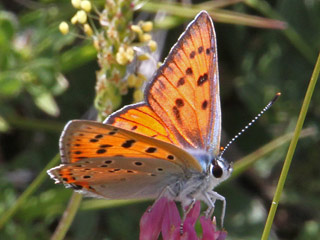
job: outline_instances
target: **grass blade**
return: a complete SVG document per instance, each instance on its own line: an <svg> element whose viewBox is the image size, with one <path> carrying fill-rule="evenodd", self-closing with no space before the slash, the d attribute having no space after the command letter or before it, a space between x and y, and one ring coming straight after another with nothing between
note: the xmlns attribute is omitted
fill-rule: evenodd
<svg viewBox="0 0 320 240"><path fill-rule="evenodd" d="M292 140L291 141L285 160L280 176L278 184L276 190L269 212L263 233L261 239L263 240L267 240L269 236L271 229L274 217L278 206L285 182L292 160L295 149L300 136L301 131L307 112L316 83L319 75L320 69L320 54L319 54L308 88L305 96L299 116Z"/></svg>
<svg viewBox="0 0 320 240"><path fill-rule="evenodd" d="M47 172L48 169L51 168L57 164L60 158L58 153L47 165L40 173L36 178L29 186L21 195L13 205L4 213L0 219L0 229L2 229L2 228L6 222L12 218L12 217L20 207L24 204L28 197L30 197L38 188L44 180L48 177Z"/></svg>

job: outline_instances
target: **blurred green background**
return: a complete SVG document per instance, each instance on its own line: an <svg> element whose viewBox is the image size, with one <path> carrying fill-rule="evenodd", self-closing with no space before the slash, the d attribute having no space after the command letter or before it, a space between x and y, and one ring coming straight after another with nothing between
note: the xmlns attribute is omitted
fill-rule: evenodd
<svg viewBox="0 0 320 240"><path fill-rule="evenodd" d="M91 118L95 116L94 106L96 73L98 69L95 50L91 41L81 39L72 34L63 35L58 31L59 22L71 19L75 11L69 1L46 0L32 1L0 1L0 219L58 152L58 140L64 124L70 119ZM223 8L232 14L239 13L283 20L289 25L286 30L260 28L228 23L222 19L215 21L218 46L223 128L222 146L249 122L278 91L282 92L281 98L261 119L232 145L223 157L230 161L235 162L273 140L293 131L320 47L320 2L316 0L273 0L269 1L241 1ZM270 239L320 239L320 163L319 140L320 103L319 86L316 86L304 127L309 129L306 136L299 141L275 220ZM288 146L287 144L273 146L274 150L260 158L250 169L219 186L216 190L227 198L227 211L225 227L229 234L227 239L256 239L260 238ZM33 194L25 199L15 213L0 229L0 239L49 239L55 229L73 191L57 185L46 175L45 179ZM145 202L107 208L90 199L84 199L82 208L78 212L65 239L138 239L140 218L151 202ZM187 24L197 14L183 16L183 10L178 14L155 26L167 27L168 37L156 40L165 44L161 54L162 61ZM134 18L142 17L151 20L155 11L151 4L135 13ZM162 8L170 13L170 6L167 2ZM221 204L217 203L216 217L220 212ZM103 1L96 1L98 8L104 5ZM128 103L133 96L129 96L122 101ZM192 9L192 5L186 5L185 9Z"/></svg>

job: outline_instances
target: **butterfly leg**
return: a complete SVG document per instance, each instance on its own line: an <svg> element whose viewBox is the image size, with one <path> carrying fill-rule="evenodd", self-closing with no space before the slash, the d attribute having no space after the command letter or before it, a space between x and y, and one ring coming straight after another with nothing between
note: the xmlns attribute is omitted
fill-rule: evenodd
<svg viewBox="0 0 320 240"><path fill-rule="evenodd" d="M209 214L208 217L211 217L213 213L215 201L218 200L222 201L223 204L221 218L221 226L223 229L224 217L225 217L226 203L225 197L224 197L216 192L214 191L210 191L212 192L207 192L205 195L207 199L208 203L207 201L208 208L206 212L207 213Z"/></svg>
<svg viewBox="0 0 320 240"><path fill-rule="evenodd" d="M184 222L186 218L186 217L193 207L194 207L196 200L197 199L193 198L192 199L190 204L185 211L185 209L182 210L184 211L182 220L180 226L180 233L182 236L183 232L183 228Z"/></svg>
<svg viewBox="0 0 320 240"><path fill-rule="evenodd" d="M213 201L209 195L210 194L206 193L204 194L206 199L205 200L207 201L205 201L208 207L206 211L205 212L205 217L207 218L211 218L211 217L213 214L215 207L215 200Z"/></svg>

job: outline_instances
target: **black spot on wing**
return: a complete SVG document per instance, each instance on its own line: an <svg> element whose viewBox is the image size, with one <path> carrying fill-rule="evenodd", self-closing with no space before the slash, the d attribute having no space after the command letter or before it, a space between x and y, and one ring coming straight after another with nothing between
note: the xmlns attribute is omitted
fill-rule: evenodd
<svg viewBox="0 0 320 240"><path fill-rule="evenodd" d="M150 147L146 149L145 152L149 153L153 153L157 151L157 148L153 147Z"/></svg>
<svg viewBox="0 0 320 240"><path fill-rule="evenodd" d="M113 146L114 145L107 144L103 144L99 146L101 147L99 148L108 148Z"/></svg>
<svg viewBox="0 0 320 240"><path fill-rule="evenodd" d="M99 149L95 152L98 154L102 154L106 152L107 152L107 150L103 148L101 149Z"/></svg>
<svg viewBox="0 0 320 240"><path fill-rule="evenodd" d="M208 79L208 74L206 73L202 74L204 75L199 76L199 77L197 81L197 86L202 86Z"/></svg>
<svg viewBox="0 0 320 240"><path fill-rule="evenodd" d="M174 156L172 155L168 155L167 158L169 160L174 160Z"/></svg>
<svg viewBox="0 0 320 240"><path fill-rule="evenodd" d="M184 102L181 98L177 98L175 101L176 106L179 108L180 108L184 106Z"/></svg>
<svg viewBox="0 0 320 240"><path fill-rule="evenodd" d="M176 119L180 124L181 122L181 118L179 109L175 106L172 108L173 112L173 113Z"/></svg>
<svg viewBox="0 0 320 240"><path fill-rule="evenodd" d="M186 69L186 74L188 75L192 75L193 73L193 71L191 67L190 67Z"/></svg>
<svg viewBox="0 0 320 240"><path fill-rule="evenodd" d="M206 50L206 54L209 55L210 55L210 53L214 51L214 48L212 46L211 48L207 48Z"/></svg>
<svg viewBox="0 0 320 240"><path fill-rule="evenodd" d="M195 51L192 51L189 55L190 58L193 59L195 57L196 53Z"/></svg>
<svg viewBox="0 0 320 240"><path fill-rule="evenodd" d="M137 129L137 125L136 125L132 127L131 130L133 131Z"/></svg>
<svg viewBox="0 0 320 240"><path fill-rule="evenodd" d="M132 147L132 145L137 141L133 140L128 140L124 142L121 146L124 148L128 148Z"/></svg>
<svg viewBox="0 0 320 240"><path fill-rule="evenodd" d="M177 83L177 87L179 87L185 84L185 80L182 76L178 81Z"/></svg>
<svg viewBox="0 0 320 240"><path fill-rule="evenodd" d="M206 100L205 99L202 103L201 107L204 111L206 109L208 105L208 101Z"/></svg>

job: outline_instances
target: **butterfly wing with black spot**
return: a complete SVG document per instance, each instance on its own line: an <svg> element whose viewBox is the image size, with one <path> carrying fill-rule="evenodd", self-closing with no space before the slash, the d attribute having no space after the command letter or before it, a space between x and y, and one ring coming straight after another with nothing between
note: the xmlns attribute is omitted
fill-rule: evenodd
<svg viewBox="0 0 320 240"><path fill-rule="evenodd" d="M163 65L160 67L155 76L146 89L146 100L151 108L174 134L180 143L186 148L191 147L191 148L202 149L217 155L220 149L221 115L219 92L218 65L217 60L216 38L212 21L208 13L202 11L189 25L176 44L171 50Z"/></svg>
<svg viewBox="0 0 320 240"><path fill-rule="evenodd" d="M104 123L109 124L141 134L148 136L152 138L167 142L178 146L183 147L179 142L174 133L172 132L152 109L144 103L139 103L126 106L112 114L108 117Z"/></svg>
<svg viewBox="0 0 320 240"><path fill-rule="evenodd" d="M56 183L63 183L68 186L78 190L107 198L136 198L155 197L165 186L182 178L186 172L194 171L201 172L201 167L197 161L187 152L172 144L168 143L113 126L92 121L75 120L68 123L62 134L60 142L60 152L62 160L62 165L52 169L48 172L52 178L56 179ZM153 186L158 186L160 189L155 190Z"/></svg>
<svg viewBox="0 0 320 240"><path fill-rule="evenodd" d="M176 44L171 50L167 58L145 90L145 97L146 103L135 104L127 106L111 115L105 122L132 131L154 138L174 144L182 148L186 148L202 149L217 156L220 150L221 115L219 89L217 54L215 33L212 21L209 15L203 11L189 25Z"/></svg>

